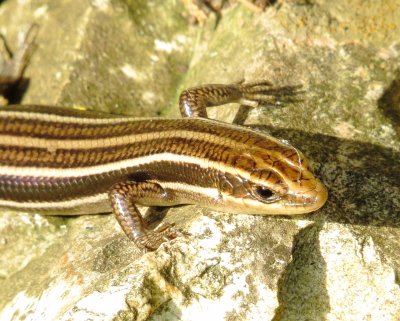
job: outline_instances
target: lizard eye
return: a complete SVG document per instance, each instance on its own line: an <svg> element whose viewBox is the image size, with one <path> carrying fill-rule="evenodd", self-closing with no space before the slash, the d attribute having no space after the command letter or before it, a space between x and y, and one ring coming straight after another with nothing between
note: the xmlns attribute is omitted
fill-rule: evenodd
<svg viewBox="0 0 400 321"><path fill-rule="evenodd" d="M254 189L256 198L260 199L263 202L267 203L271 203L279 200L280 198L280 196L272 191L272 190L264 186L255 186L255 188Z"/></svg>

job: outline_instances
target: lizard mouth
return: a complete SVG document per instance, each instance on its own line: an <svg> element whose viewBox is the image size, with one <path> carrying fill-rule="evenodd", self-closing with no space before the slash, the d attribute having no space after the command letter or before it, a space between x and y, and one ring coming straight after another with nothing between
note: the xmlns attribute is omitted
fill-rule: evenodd
<svg viewBox="0 0 400 321"><path fill-rule="evenodd" d="M300 214L307 213L315 211L319 209L326 203L328 196L328 192L326 188L322 183L318 181L314 189L312 190L301 193L291 194L286 195L286 200L284 201L284 205L288 210L291 214Z"/></svg>

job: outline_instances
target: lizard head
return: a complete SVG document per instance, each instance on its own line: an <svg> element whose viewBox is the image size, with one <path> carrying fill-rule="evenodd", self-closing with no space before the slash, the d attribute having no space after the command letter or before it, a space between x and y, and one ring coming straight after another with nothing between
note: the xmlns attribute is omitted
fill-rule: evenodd
<svg viewBox="0 0 400 321"><path fill-rule="evenodd" d="M307 161L302 153L287 143L265 135L254 133L253 143L248 144L248 149L237 149L232 157L230 170L221 175L219 180L221 196L225 207L229 207L230 212L254 214L278 214L291 215L308 213L317 210L324 205L327 199L328 193L326 188L310 169Z"/></svg>

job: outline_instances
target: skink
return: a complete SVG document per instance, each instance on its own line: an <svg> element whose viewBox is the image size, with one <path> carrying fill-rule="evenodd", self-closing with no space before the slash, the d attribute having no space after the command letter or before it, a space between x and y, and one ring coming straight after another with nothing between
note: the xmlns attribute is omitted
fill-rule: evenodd
<svg viewBox="0 0 400 321"><path fill-rule="evenodd" d="M153 230L149 229L136 206L137 204L149 206L170 206L178 204L194 204L230 213L267 214L300 214L318 210L327 200L327 191L323 184L313 175L303 155L295 148L284 142L248 128L207 119L206 107L232 102L254 104L271 98L272 88L269 81L226 85L206 85L185 90L180 96L180 108L183 119L170 119L152 118L144 119L86 112L51 106L8 106L0 109L0 206L55 215L59 214L68 215L113 212L126 235L141 248L154 251L166 240L176 238L177 232L169 226L163 225Z"/></svg>

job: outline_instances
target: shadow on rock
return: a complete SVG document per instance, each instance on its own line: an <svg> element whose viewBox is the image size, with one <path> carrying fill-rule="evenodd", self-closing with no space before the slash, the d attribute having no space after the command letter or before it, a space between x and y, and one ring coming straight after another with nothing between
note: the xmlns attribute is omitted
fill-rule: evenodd
<svg viewBox="0 0 400 321"><path fill-rule="evenodd" d="M303 229L296 235L292 252L292 259L278 283L278 296L279 306L272 321L295 320L325 320L327 315L330 310L329 296L326 289L326 264L320 251L319 236L322 224L314 223Z"/></svg>
<svg viewBox="0 0 400 321"><path fill-rule="evenodd" d="M307 219L318 220L325 216L325 221L348 224L377 226L400 227L400 153L385 147L367 143L347 140L319 134L314 134L293 130L267 128L263 126L262 130L269 132L274 136L289 140L291 144L299 148L311 162L317 176L322 180L329 190L329 198L327 204L316 214L307 214ZM291 219L300 219L295 216Z"/></svg>

